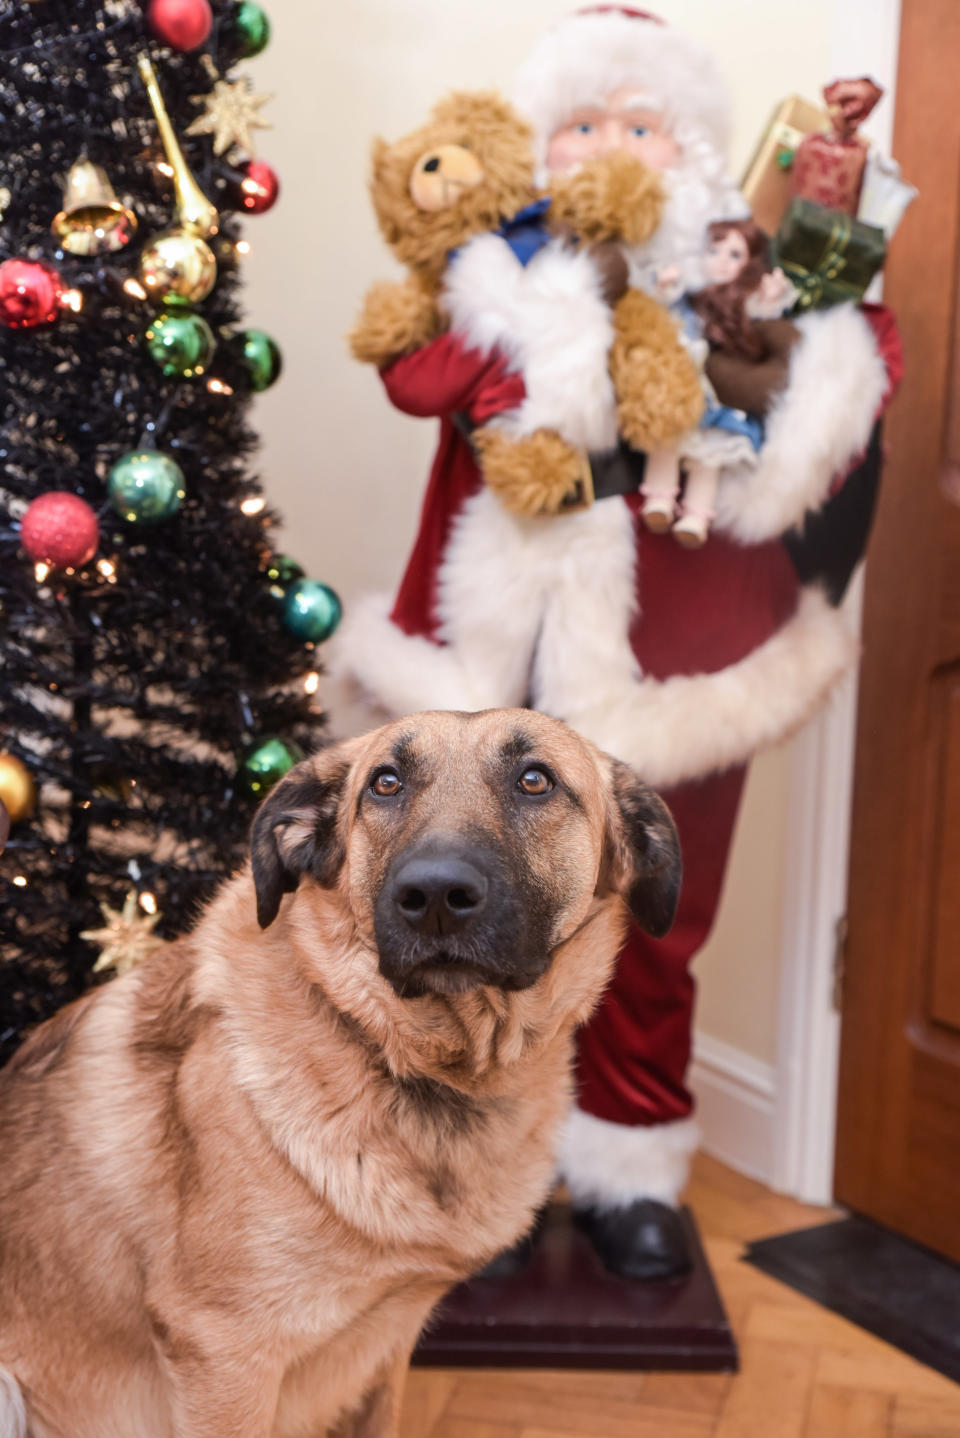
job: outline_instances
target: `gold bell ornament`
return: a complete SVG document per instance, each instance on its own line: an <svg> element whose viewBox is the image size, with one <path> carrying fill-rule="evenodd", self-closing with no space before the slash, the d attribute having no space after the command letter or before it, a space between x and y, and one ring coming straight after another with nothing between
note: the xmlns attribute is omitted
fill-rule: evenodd
<svg viewBox="0 0 960 1438"><path fill-rule="evenodd" d="M143 248L140 264L140 279L149 295L159 303L172 299L192 304L200 303L211 293L217 278L217 261L206 240L218 233L220 213L200 188L187 164L169 118L152 64L145 55L138 56L138 68L147 92L173 179L179 225L154 237Z"/></svg>
<svg viewBox="0 0 960 1438"><path fill-rule="evenodd" d="M131 241L137 229L137 219L132 209L121 204L105 170L82 157L71 166L66 180L61 211L52 222L51 229L62 249L73 255L85 257L122 250Z"/></svg>

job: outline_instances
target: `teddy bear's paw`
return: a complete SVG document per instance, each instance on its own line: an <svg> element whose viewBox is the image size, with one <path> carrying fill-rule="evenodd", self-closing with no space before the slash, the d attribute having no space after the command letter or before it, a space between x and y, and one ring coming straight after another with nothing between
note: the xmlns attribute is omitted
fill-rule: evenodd
<svg viewBox="0 0 960 1438"><path fill-rule="evenodd" d="M619 152L612 152L585 164L574 175L554 178L551 182L551 220L570 227L582 239L590 241L621 240L630 245L642 244L654 233L661 221L664 207L664 192L660 176L635 157Z"/></svg>
<svg viewBox="0 0 960 1438"><path fill-rule="evenodd" d="M411 353L428 343L442 331L443 323L433 296L413 283L384 283L373 286L366 296L359 320L348 335L349 347L355 359L381 367L404 354Z"/></svg>
<svg viewBox="0 0 960 1438"><path fill-rule="evenodd" d="M611 361L611 371L617 398L618 426L621 435L633 448L648 452L671 446L682 436L698 426L704 410L704 395L698 372L681 346L635 346L613 354Z"/></svg>
<svg viewBox="0 0 960 1438"><path fill-rule="evenodd" d="M484 479L505 507L513 514L529 517L545 514L556 514L579 497L578 485L586 473L586 457L551 430L539 430L527 436L513 437L494 426L476 430L472 437Z"/></svg>

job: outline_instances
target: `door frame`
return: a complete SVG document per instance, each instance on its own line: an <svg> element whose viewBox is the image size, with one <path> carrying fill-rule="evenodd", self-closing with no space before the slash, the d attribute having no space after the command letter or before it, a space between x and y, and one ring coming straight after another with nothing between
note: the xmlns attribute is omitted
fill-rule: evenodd
<svg viewBox="0 0 960 1438"><path fill-rule="evenodd" d="M780 962L777 1047L775 1068L773 1186L805 1202L826 1204L832 1201L839 1062L840 1020L834 997L838 926L846 913L857 706L857 674L851 674L827 708L795 741L787 822L789 838ZM902 0L837 0L831 30L832 73L837 76L871 74L887 93L863 131L889 153L892 141ZM862 627L863 575L860 571L843 606L858 634Z"/></svg>

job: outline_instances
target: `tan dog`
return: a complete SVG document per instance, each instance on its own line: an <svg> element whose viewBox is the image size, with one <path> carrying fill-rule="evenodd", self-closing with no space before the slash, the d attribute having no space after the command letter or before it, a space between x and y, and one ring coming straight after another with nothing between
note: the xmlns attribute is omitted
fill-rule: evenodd
<svg viewBox="0 0 960 1438"><path fill-rule="evenodd" d="M222 889L193 933L44 1024L0 1076L0 1433L6 1438L380 1438L394 1434L407 1359L428 1314L443 1292L521 1236L552 1185L555 1135L570 1098L571 1033L592 1009L609 975L629 908L654 933L672 921L680 877L678 842L667 809L632 773L555 721L527 711L419 715L323 752L297 767L272 792L253 822L252 865Z"/></svg>

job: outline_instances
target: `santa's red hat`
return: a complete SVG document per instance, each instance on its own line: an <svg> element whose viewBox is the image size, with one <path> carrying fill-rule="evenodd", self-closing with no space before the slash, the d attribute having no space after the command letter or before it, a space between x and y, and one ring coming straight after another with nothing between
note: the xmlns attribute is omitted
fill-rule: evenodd
<svg viewBox="0 0 960 1438"><path fill-rule="evenodd" d="M548 29L518 72L513 91L514 102L534 126L541 156L547 140L577 108L601 101L619 87L632 86L660 110L669 129L682 144L706 140L723 155L729 138L730 111L727 87L706 47L649 12L624 7L600 5L577 11Z"/></svg>

